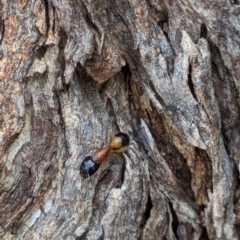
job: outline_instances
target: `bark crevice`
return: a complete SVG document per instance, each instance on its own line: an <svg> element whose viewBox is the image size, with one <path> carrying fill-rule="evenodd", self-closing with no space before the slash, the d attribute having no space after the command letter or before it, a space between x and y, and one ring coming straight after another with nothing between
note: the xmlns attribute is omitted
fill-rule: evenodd
<svg viewBox="0 0 240 240"><path fill-rule="evenodd" d="M234 239L239 239L240 200L239 187L240 138L239 109L240 69L238 8L239 1L204 1L188 0L174 1L152 0L120 1L58 0L33 0L23 1L13 0L9 5L5 0L0 7L0 53L0 174L0 236L2 240L15 239L113 239ZM83 179L79 173L79 168L84 158L93 155L94 151L119 131L128 134L131 140L128 150L121 154L106 156L105 162L93 176Z"/></svg>

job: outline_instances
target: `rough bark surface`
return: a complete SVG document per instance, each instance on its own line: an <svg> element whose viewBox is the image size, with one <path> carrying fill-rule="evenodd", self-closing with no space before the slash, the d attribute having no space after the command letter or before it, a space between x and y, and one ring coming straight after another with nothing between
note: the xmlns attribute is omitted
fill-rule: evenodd
<svg viewBox="0 0 240 240"><path fill-rule="evenodd" d="M0 175L0 239L90 239L149 239L240 239L240 183L239 179L240 155L240 0L176 0L1 0L0 7ZM107 143L109 134L113 135L120 130L130 135L131 144L125 153L107 158L95 175L84 180L79 173L79 167L85 156L90 155L103 143Z"/></svg>

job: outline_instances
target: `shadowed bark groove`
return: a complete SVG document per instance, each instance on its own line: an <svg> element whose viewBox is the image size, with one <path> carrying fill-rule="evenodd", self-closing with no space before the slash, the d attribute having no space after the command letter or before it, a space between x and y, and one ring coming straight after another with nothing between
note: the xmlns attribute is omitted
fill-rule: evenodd
<svg viewBox="0 0 240 240"><path fill-rule="evenodd" d="M102 1L78 0L3 0L0 4L0 187L0 239L13 239L154 239L240 239L240 186L239 182L240 154L240 48L239 1L155 0L106 0ZM109 143L109 137L120 131L127 133L131 140L128 151L117 155L110 155L93 176L85 179L80 176L79 168L84 158L105 143Z"/></svg>

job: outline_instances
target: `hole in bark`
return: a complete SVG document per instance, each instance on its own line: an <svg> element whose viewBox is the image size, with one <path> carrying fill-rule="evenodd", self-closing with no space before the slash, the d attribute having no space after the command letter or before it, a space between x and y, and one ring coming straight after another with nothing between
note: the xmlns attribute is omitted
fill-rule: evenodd
<svg viewBox="0 0 240 240"><path fill-rule="evenodd" d="M193 65L189 64L188 79L188 85L191 92L195 100L197 101L197 99L194 89L194 87L191 76L192 72L192 66Z"/></svg>
<svg viewBox="0 0 240 240"><path fill-rule="evenodd" d="M177 216L174 210L171 202L169 202L169 204L172 216L172 229L177 239L178 239L177 228L178 230L179 221Z"/></svg>
<svg viewBox="0 0 240 240"><path fill-rule="evenodd" d="M163 33L169 42L170 42L170 40L168 36L168 23L165 21L159 21L158 23L158 27L159 25Z"/></svg>
<svg viewBox="0 0 240 240"><path fill-rule="evenodd" d="M36 52L35 56L40 60L43 58L48 48L47 46L40 46L36 51Z"/></svg>
<svg viewBox="0 0 240 240"><path fill-rule="evenodd" d="M209 236L208 235L207 230L204 226L201 234L200 239L201 240L209 240Z"/></svg>
<svg viewBox="0 0 240 240"><path fill-rule="evenodd" d="M124 72L125 79L127 79L131 77L131 73L129 65L126 63L126 64L122 69L123 74Z"/></svg>
<svg viewBox="0 0 240 240"><path fill-rule="evenodd" d="M207 28L205 24L203 23L202 22L201 29L201 33L200 34L201 38L207 38L207 32L208 34L207 29Z"/></svg>
<svg viewBox="0 0 240 240"><path fill-rule="evenodd" d="M153 206L151 199L151 197L149 193L148 195L148 199L145 212L145 216L146 222L150 216L150 213Z"/></svg>
<svg viewBox="0 0 240 240"><path fill-rule="evenodd" d="M67 43L68 37L64 30L61 28L59 32L60 40L58 45L61 52L61 54L64 50Z"/></svg>

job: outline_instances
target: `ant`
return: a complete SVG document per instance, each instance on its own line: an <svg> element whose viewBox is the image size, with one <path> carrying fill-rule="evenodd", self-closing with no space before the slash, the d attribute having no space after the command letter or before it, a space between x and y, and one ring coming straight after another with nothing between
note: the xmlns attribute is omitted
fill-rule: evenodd
<svg viewBox="0 0 240 240"><path fill-rule="evenodd" d="M129 144L130 140L128 135L124 133L120 132L113 136L110 144L104 147L103 146L103 145L98 149L96 151L93 155L94 156L87 156L83 161L80 167L80 175L84 178L86 178L94 174L99 168L101 164L110 152L121 152L125 150L124 148Z"/></svg>

